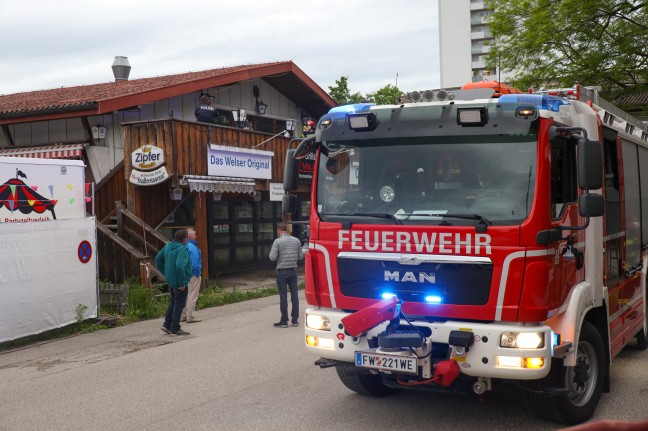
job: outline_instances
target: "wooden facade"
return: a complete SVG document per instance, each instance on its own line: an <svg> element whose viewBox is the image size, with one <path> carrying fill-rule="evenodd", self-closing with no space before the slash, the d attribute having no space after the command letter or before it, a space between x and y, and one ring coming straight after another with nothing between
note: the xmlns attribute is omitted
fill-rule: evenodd
<svg viewBox="0 0 648 431"><path fill-rule="evenodd" d="M169 199L169 187L176 187L182 175L207 175L208 164L207 155L210 144L222 145L243 148L252 148L271 137L271 134L221 126L175 120L162 120L149 122L124 124L124 179L128 185L127 190L128 209L152 226L157 226L173 209L176 203ZM130 154L143 145L154 145L164 150L167 170L171 178L169 182L149 187L133 187L128 181L132 168ZM261 150L274 151L272 164L272 182L282 182L285 157L290 139L279 136L257 148ZM268 190L267 180L257 180L256 190Z"/></svg>
<svg viewBox="0 0 648 431"><path fill-rule="evenodd" d="M126 184L124 181L124 167L122 162L106 177L100 183L95 186L94 205L95 215L99 221L105 222L108 216L114 212L116 201L126 201Z"/></svg>
<svg viewBox="0 0 648 431"><path fill-rule="evenodd" d="M270 138L273 138L256 149L273 152L271 180L255 180L257 193L263 192L266 197L270 182L282 182L286 152L292 139L265 133L228 127L170 119L163 120L123 124L124 132L124 167L122 180L126 186L126 200L128 210L151 226L157 226L177 208L178 202L171 199L170 189L179 186L184 175L208 176L208 150L211 144L251 149ZM151 145L161 148L165 155L165 165L170 179L160 184L149 186L135 186L128 181L132 170L131 153L145 145ZM196 193L194 197L195 228L199 247L203 252L203 277L208 278L207 268L209 267L207 205L206 193ZM183 187L183 198L190 193L188 188Z"/></svg>

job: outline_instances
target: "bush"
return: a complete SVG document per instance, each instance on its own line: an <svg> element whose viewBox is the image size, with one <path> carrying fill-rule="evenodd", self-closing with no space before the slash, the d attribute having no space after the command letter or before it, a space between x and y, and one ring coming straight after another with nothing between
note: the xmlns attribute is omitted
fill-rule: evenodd
<svg viewBox="0 0 648 431"><path fill-rule="evenodd" d="M160 317L165 313L168 303L168 297L164 297L164 299L159 299L149 290L138 284L131 284L129 288L128 305L126 313L126 317L131 320L140 320Z"/></svg>

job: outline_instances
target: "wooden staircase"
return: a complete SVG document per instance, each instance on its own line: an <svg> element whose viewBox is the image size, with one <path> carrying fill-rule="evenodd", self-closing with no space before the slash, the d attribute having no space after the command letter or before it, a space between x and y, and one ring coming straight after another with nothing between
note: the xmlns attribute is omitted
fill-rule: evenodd
<svg viewBox="0 0 648 431"><path fill-rule="evenodd" d="M127 280L134 279L149 289L166 289L166 284L163 274L156 269L154 261L156 255L169 240L124 207L123 202L117 201L114 210L101 221L97 221L97 237L99 278L114 283L122 283Z"/></svg>

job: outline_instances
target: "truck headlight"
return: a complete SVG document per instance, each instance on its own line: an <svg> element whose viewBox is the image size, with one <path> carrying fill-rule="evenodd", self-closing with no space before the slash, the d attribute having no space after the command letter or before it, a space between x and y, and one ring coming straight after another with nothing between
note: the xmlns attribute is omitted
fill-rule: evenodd
<svg viewBox="0 0 648 431"><path fill-rule="evenodd" d="M500 343L500 347L512 348L529 349L544 348L544 334L541 332L505 332L501 334Z"/></svg>
<svg viewBox="0 0 648 431"><path fill-rule="evenodd" d="M324 316L312 314L306 314L306 326L311 329L329 331L331 330L330 325L330 319Z"/></svg>

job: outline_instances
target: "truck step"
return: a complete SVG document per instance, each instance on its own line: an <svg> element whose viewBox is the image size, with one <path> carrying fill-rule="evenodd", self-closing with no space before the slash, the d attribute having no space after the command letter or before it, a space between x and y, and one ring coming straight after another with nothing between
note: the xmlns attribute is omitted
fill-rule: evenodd
<svg viewBox="0 0 648 431"><path fill-rule="evenodd" d="M324 368L328 368L333 367L337 365L337 361L328 359L322 358L321 358L317 360L313 363L323 369Z"/></svg>

